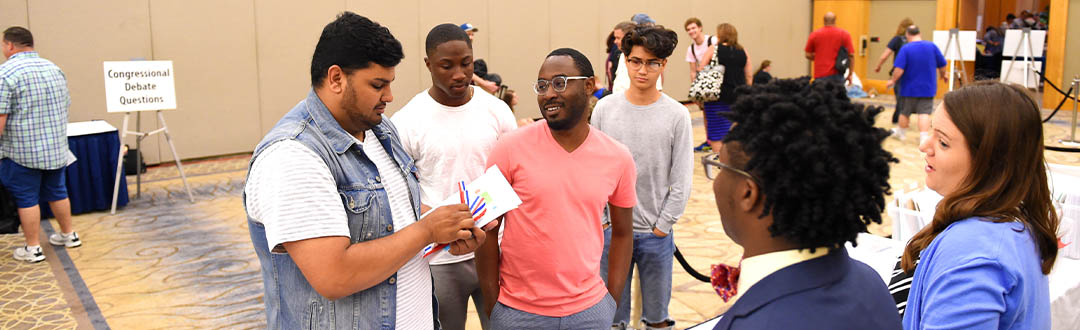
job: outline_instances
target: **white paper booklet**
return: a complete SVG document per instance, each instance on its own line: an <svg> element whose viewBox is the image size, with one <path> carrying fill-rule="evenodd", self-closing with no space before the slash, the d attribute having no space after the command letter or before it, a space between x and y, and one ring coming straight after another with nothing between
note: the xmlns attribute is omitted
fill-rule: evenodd
<svg viewBox="0 0 1080 330"><path fill-rule="evenodd" d="M464 203L468 205L476 221L476 227L481 228L508 212L520 206L522 202L519 197L502 174L496 164L486 170L484 174L467 184L463 182L459 183L458 193L449 196L437 205L432 205L432 210L442 206ZM423 250L424 255L428 256L441 250L443 246L436 246L432 245ZM428 211L422 217L426 216L432 211Z"/></svg>

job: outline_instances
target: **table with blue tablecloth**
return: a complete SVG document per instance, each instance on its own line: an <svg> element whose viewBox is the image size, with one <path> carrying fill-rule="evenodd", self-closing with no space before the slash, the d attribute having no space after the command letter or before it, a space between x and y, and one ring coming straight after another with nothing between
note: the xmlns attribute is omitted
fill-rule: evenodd
<svg viewBox="0 0 1080 330"><path fill-rule="evenodd" d="M71 214L77 214L110 209L120 147L120 142L117 129L103 121L72 122L68 126L68 146L77 160L66 168L66 184L71 206ZM117 205L124 206L129 202L125 176L121 176L120 181ZM40 206L44 218L51 218L52 214L47 202L42 202Z"/></svg>

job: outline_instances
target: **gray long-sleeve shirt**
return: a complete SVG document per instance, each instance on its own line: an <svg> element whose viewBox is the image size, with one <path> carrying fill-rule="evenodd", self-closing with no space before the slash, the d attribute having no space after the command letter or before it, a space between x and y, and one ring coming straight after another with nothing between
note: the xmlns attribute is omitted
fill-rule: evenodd
<svg viewBox="0 0 1080 330"><path fill-rule="evenodd" d="M653 104L641 106L630 103L622 91L603 98L596 105L591 116L591 125L627 146L631 152L637 168L637 184L636 188L638 203L633 209L633 227L635 232L644 233L651 232L654 227L669 235L676 221L682 216L689 198L693 172L692 128L688 109L674 99L664 94Z"/></svg>

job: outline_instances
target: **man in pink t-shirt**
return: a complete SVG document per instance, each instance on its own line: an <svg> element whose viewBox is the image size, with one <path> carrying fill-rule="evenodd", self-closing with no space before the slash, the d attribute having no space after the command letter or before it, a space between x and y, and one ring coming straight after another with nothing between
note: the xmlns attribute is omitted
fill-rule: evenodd
<svg viewBox="0 0 1080 330"><path fill-rule="evenodd" d="M488 165L497 165L523 202L520 207L506 214L501 245L494 239L477 250L476 258L478 275L486 307L482 313L489 313L491 329L600 329L610 327L627 275L632 247L632 208L636 203L636 173L634 161L627 147L589 125L585 112L595 81L591 65L586 57L576 50L564 48L551 52L543 63L534 87L544 120L513 131L500 138L488 158ZM602 214L606 205L610 208L612 232L607 286L599 271L604 245Z"/></svg>
<svg viewBox="0 0 1080 330"><path fill-rule="evenodd" d="M813 75L816 80L830 80L842 83L851 80L851 69L846 76L835 68L837 55L840 48L846 48L850 60L848 67L853 67L854 48L849 32L836 26L836 14L829 12L824 15L824 26L812 32L809 37L805 46L806 58L813 61Z"/></svg>

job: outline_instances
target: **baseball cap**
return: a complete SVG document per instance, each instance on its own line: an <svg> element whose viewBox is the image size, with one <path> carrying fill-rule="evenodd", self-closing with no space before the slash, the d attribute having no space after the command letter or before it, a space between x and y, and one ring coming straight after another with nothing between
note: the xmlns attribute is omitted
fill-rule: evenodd
<svg viewBox="0 0 1080 330"><path fill-rule="evenodd" d="M646 23L650 23L654 24L657 22L651 18L646 14L642 13L639 13L632 16L631 21L639 25Z"/></svg>
<svg viewBox="0 0 1080 330"><path fill-rule="evenodd" d="M478 28L473 25L469 23L463 23L465 24L461 24L460 27L463 31L478 31Z"/></svg>

